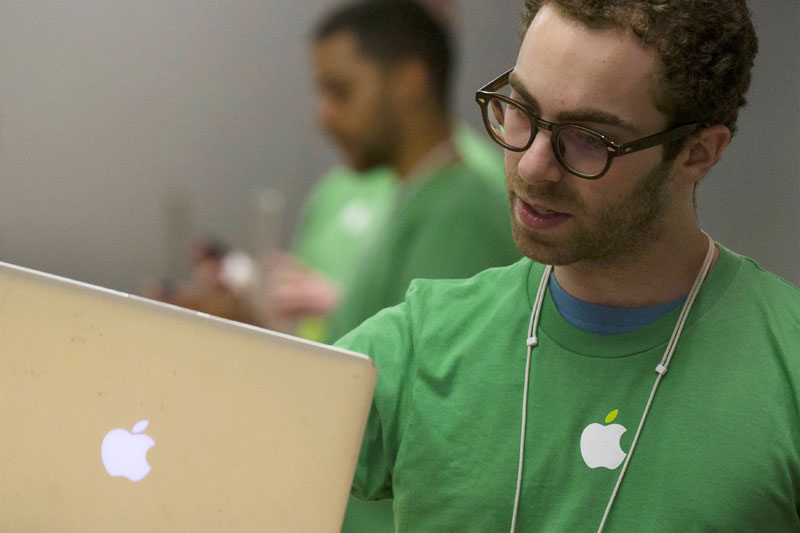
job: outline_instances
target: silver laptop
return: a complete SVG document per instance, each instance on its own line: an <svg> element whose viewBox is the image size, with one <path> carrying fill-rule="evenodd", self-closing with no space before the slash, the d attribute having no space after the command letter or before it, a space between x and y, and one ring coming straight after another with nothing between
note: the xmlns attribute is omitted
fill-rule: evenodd
<svg viewBox="0 0 800 533"><path fill-rule="evenodd" d="M288 531L319 532L340 530L376 378L376 368L368 357L22 268L0 262L0 531L193 531Z"/></svg>

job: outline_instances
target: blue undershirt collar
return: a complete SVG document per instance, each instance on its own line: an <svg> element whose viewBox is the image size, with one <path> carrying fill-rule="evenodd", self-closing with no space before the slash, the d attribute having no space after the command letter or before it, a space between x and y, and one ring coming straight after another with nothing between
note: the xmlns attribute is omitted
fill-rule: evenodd
<svg viewBox="0 0 800 533"><path fill-rule="evenodd" d="M555 306L563 318L572 325L587 332L606 335L613 335L629 333L652 323L683 304L687 300L685 296L676 300L655 306L636 308L623 308L602 306L582 301L568 294L558 283L554 274L551 274L548 287Z"/></svg>

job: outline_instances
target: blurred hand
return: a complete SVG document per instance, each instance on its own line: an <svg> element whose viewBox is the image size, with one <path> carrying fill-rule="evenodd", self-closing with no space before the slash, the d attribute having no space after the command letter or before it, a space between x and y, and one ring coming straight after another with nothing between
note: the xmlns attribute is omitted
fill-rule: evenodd
<svg viewBox="0 0 800 533"><path fill-rule="evenodd" d="M291 254L277 251L269 254L266 261L265 302L269 316L278 321L293 321L306 317L322 317L333 311L340 301L340 290L337 284L322 274L309 268Z"/></svg>

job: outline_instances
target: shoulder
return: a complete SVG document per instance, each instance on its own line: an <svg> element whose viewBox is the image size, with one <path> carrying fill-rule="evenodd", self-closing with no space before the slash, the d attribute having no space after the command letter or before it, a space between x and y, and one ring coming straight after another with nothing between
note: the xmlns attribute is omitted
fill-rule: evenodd
<svg viewBox="0 0 800 533"><path fill-rule="evenodd" d="M463 208L495 208L499 203L504 205L507 201L504 190L490 183L482 175L462 161L441 168L426 178L419 186L415 196L420 199L436 199L438 203L445 205L459 205Z"/></svg>
<svg viewBox="0 0 800 533"><path fill-rule="evenodd" d="M754 379L758 372L771 376L788 374L800 392L800 291L791 284L762 268L753 260L731 251L720 244L719 260L704 284L696 302L698 312L695 321L696 327L689 327L686 335L707 348L724 354L726 358L735 358L738 367L748 379Z"/></svg>
<svg viewBox="0 0 800 533"><path fill-rule="evenodd" d="M355 171L346 167L338 166L332 168L320 177L312 188L307 204L311 204L331 198L347 198L351 196L370 196L385 190L390 190L394 184L393 173L388 169L380 167L364 172Z"/></svg>
<svg viewBox="0 0 800 533"><path fill-rule="evenodd" d="M800 422L800 353L800 292L798 288L758 265L754 260L720 246L720 258L706 281L710 290L702 299L702 288L697 301L700 310L694 327L687 328L686 337L703 355L702 360L713 362L713 370L724 372L726 386L738 396L748 399L754 409L774 409L778 406L791 406L793 420ZM754 384L759 384L752 395L746 391ZM794 398L794 402L786 403L788 398Z"/></svg>
<svg viewBox="0 0 800 533"><path fill-rule="evenodd" d="M524 258L511 265L485 270L468 279L417 279L411 283L403 303L385 309L368 319L337 342L336 346L367 355L374 360L379 371L378 379L381 398L391 399L393 394L397 394L416 372L421 354L443 353L449 350L453 339L473 335L484 327L484 323L503 324L506 316L525 315L529 300L527 281L533 269L543 270L543 266ZM421 364L432 364L426 356Z"/></svg>
<svg viewBox="0 0 800 533"><path fill-rule="evenodd" d="M510 265L486 269L469 278L461 279L416 279L412 281L406 294L406 300L412 312L440 308L447 309L452 306L452 302L459 302L459 309L463 309L463 305L483 305L488 301L493 301L507 294L519 295L521 291L527 291L527 282L528 276L532 269L542 269L543 266L533 262L527 258L523 258Z"/></svg>
<svg viewBox="0 0 800 533"><path fill-rule="evenodd" d="M358 173L344 167L336 166L331 168L322 175L319 178L313 186L310 195L312 197L329 194L331 191L335 191L354 182L358 177Z"/></svg>
<svg viewBox="0 0 800 533"><path fill-rule="evenodd" d="M726 263L723 267L729 279L725 293L732 302L751 310L761 312L780 311L780 315L791 319L800 327L800 290L787 281L759 266L757 262L752 259L734 252L720 245L720 259Z"/></svg>
<svg viewBox="0 0 800 533"><path fill-rule="evenodd" d="M468 126L462 125L455 130L454 141L465 163L474 169L492 184L502 188L504 175L504 164L502 152L492 140L485 134L480 134Z"/></svg>
<svg viewBox="0 0 800 533"><path fill-rule="evenodd" d="M336 344L369 355L379 352L386 346L403 346L411 350L423 330L438 330L454 323L463 324L464 320L480 320L485 316L487 307L497 308L504 299L529 301L527 284L529 276L533 270L541 271L545 267L524 258L510 265L487 269L469 278L463 279L414 279L406 292L404 303L385 309L368 319Z"/></svg>
<svg viewBox="0 0 800 533"><path fill-rule="evenodd" d="M800 369L800 290L785 280L759 266L754 260L744 257L735 285L736 305L741 305L750 317L751 323L761 324L761 328L787 358L791 359L795 367ZM800 387L800 371L796 377Z"/></svg>
<svg viewBox="0 0 800 533"><path fill-rule="evenodd" d="M516 315L521 307L523 311L530 300L528 292L528 279L532 270L543 268L526 257L510 265L486 269L467 279L445 280L417 279L411 282L405 298L409 323L417 345L428 344L432 338L434 343L482 328L485 322L494 322L502 314Z"/></svg>
<svg viewBox="0 0 800 533"><path fill-rule="evenodd" d="M743 262L742 273L753 286L764 292L764 296L770 296L778 298L785 301L788 305L800 306L800 289L782 278L762 268L752 259L742 256Z"/></svg>
<svg viewBox="0 0 800 533"><path fill-rule="evenodd" d="M461 278L470 276L489 267L510 264L522 257L513 240L507 198L505 194L488 184L486 180L462 164L444 167L416 185L412 183L399 200L397 215L394 219L387 246L397 251L399 264L430 265L421 269L414 268L405 272L407 279L422 278Z"/></svg>
<svg viewBox="0 0 800 533"><path fill-rule="evenodd" d="M430 228L435 231L453 234L456 229L474 231L476 236L484 234L495 236L501 232L507 243L512 243L508 201L506 193L498 187L494 186L479 174L462 163L456 163L440 169L418 184L411 184L402 207L407 222L416 228Z"/></svg>

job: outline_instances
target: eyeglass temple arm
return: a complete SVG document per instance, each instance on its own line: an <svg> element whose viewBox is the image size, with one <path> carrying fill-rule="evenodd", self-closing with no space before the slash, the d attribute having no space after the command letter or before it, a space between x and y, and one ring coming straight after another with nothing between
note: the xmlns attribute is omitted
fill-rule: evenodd
<svg viewBox="0 0 800 533"><path fill-rule="evenodd" d="M707 123L700 122L686 125L672 129L643 138L633 142L617 146L617 155L622 155L638 151L662 144L665 144L685 137L697 131L708 127Z"/></svg>
<svg viewBox="0 0 800 533"><path fill-rule="evenodd" d="M507 84L511 73L514 69L512 68L507 71L494 80L490 82L485 86L478 91L478 93L485 92L494 92L501 88Z"/></svg>

